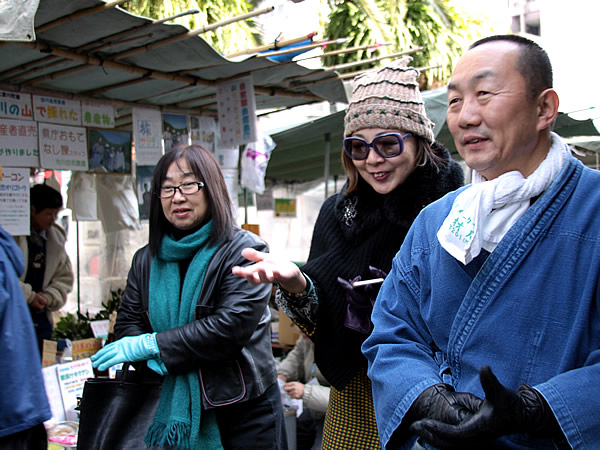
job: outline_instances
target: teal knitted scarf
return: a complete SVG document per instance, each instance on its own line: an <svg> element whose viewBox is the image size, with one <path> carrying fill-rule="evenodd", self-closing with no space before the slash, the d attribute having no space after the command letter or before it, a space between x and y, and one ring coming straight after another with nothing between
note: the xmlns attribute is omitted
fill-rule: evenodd
<svg viewBox="0 0 600 450"><path fill-rule="evenodd" d="M162 239L158 254L153 258L150 275L149 298L149 317L154 331L159 332L188 324L194 320L195 309L208 265L217 248L208 244L212 226L212 220L199 230L177 241L165 235ZM145 442L148 447L156 446L160 447L222 449L220 435L214 412L201 411L201 391L197 372L194 371L179 375L167 375L163 383L160 400L153 422L146 435ZM179 261L192 259L181 286Z"/></svg>

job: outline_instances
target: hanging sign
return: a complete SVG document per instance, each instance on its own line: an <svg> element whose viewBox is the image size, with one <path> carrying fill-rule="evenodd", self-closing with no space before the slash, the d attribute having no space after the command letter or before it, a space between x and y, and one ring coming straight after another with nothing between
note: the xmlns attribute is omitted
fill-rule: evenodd
<svg viewBox="0 0 600 450"><path fill-rule="evenodd" d="M256 110L254 90L252 76L248 76L217 84L217 97L219 121L219 127L223 144L228 147L237 146L256 141Z"/></svg>
<svg viewBox="0 0 600 450"><path fill-rule="evenodd" d="M296 200L292 199L276 198L274 201L274 213L275 217L279 217L296 218Z"/></svg>
<svg viewBox="0 0 600 450"><path fill-rule="evenodd" d="M188 125L187 116L183 114L163 113L162 116L162 129L165 152L180 144L189 145L188 136Z"/></svg>
<svg viewBox="0 0 600 450"><path fill-rule="evenodd" d="M23 168L15 168L3 167L0 183L0 223L4 229L12 235L29 235L30 225L29 169Z"/></svg>
<svg viewBox="0 0 600 450"><path fill-rule="evenodd" d="M19 167L39 167L40 163L38 148L37 123L33 121L14 120L6 119L0 119L0 164L4 166Z"/></svg>
<svg viewBox="0 0 600 450"><path fill-rule="evenodd" d="M156 164L162 155L161 114L160 110L156 109L132 107L132 123L134 134L135 158L137 165L152 166Z"/></svg>
<svg viewBox="0 0 600 450"><path fill-rule="evenodd" d="M35 34L34 21L37 9L39 4L39 0L2 0L0 3L0 40L5 41L35 41Z"/></svg>
<svg viewBox="0 0 600 450"><path fill-rule="evenodd" d="M232 205L232 209L234 214L234 217L237 218L237 211L239 206L238 193L239 182L238 181L239 176L237 168L235 169L222 169L221 170L225 181Z"/></svg>
<svg viewBox="0 0 600 450"><path fill-rule="evenodd" d="M86 129L81 127L73 127L44 123L39 123L39 149L41 166L47 169L55 169L76 171L83 170L88 170L87 148Z"/></svg>
<svg viewBox="0 0 600 450"><path fill-rule="evenodd" d="M211 117L189 116L189 128L191 136L191 144L201 145L212 152L214 154L216 150L217 132L217 123L216 119Z"/></svg>
<svg viewBox="0 0 600 450"><path fill-rule="evenodd" d="M33 99L34 119L41 122L46 122L67 125L81 125L81 105L80 101L34 95Z"/></svg>
<svg viewBox="0 0 600 450"><path fill-rule="evenodd" d="M86 101L82 101L82 125L87 127L106 128L114 128L115 124L115 115L114 106L110 104L97 102Z"/></svg>
<svg viewBox="0 0 600 450"><path fill-rule="evenodd" d="M0 91L0 117L25 120L33 120L33 112L31 100L31 95L27 94L3 91Z"/></svg>

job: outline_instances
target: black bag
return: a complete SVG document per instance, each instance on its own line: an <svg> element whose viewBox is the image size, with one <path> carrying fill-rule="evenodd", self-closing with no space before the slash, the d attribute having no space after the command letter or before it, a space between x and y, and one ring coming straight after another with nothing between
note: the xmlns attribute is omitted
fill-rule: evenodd
<svg viewBox="0 0 600 450"><path fill-rule="evenodd" d="M128 371L130 364L126 363L115 379L103 378L89 378L85 383L79 407L80 417L77 448L81 450L91 450L146 449L144 438L148 429L152 423L156 409L159 403L162 384L157 380L153 382L140 382L140 376L134 371Z"/></svg>

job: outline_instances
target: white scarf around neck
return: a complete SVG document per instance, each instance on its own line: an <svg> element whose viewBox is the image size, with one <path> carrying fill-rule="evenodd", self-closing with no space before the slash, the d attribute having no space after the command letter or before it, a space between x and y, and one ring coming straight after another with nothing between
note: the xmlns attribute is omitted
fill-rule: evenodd
<svg viewBox="0 0 600 450"><path fill-rule="evenodd" d="M511 227L526 211L530 205L530 199L539 195L549 187L568 159L570 152L567 145L563 143L557 134L551 133L552 143L547 156L533 173L527 179L518 171L511 171L489 181L477 172L473 170L473 184L456 196L451 210L438 231L437 237L442 247L456 259L466 265L479 255L482 248L492 252Z"/></svg>

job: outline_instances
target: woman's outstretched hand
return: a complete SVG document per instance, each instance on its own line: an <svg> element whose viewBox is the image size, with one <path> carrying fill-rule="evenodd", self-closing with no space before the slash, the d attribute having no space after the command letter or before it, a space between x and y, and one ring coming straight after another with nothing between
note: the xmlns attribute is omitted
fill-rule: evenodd
<svg viewBox="0 0 600 450"><path fill-rule="evenodd" d="M267 253L258 251L251 248L246 248L242 250L242 256L251 261L256 262L254 264L242 267L235 265L232 269L233 274L243 278L253 284L266 283L278 283L282 288L291 293L296 293L303 292L306 288L306 279L296 264L288 260L275 257Z"/></svg>

